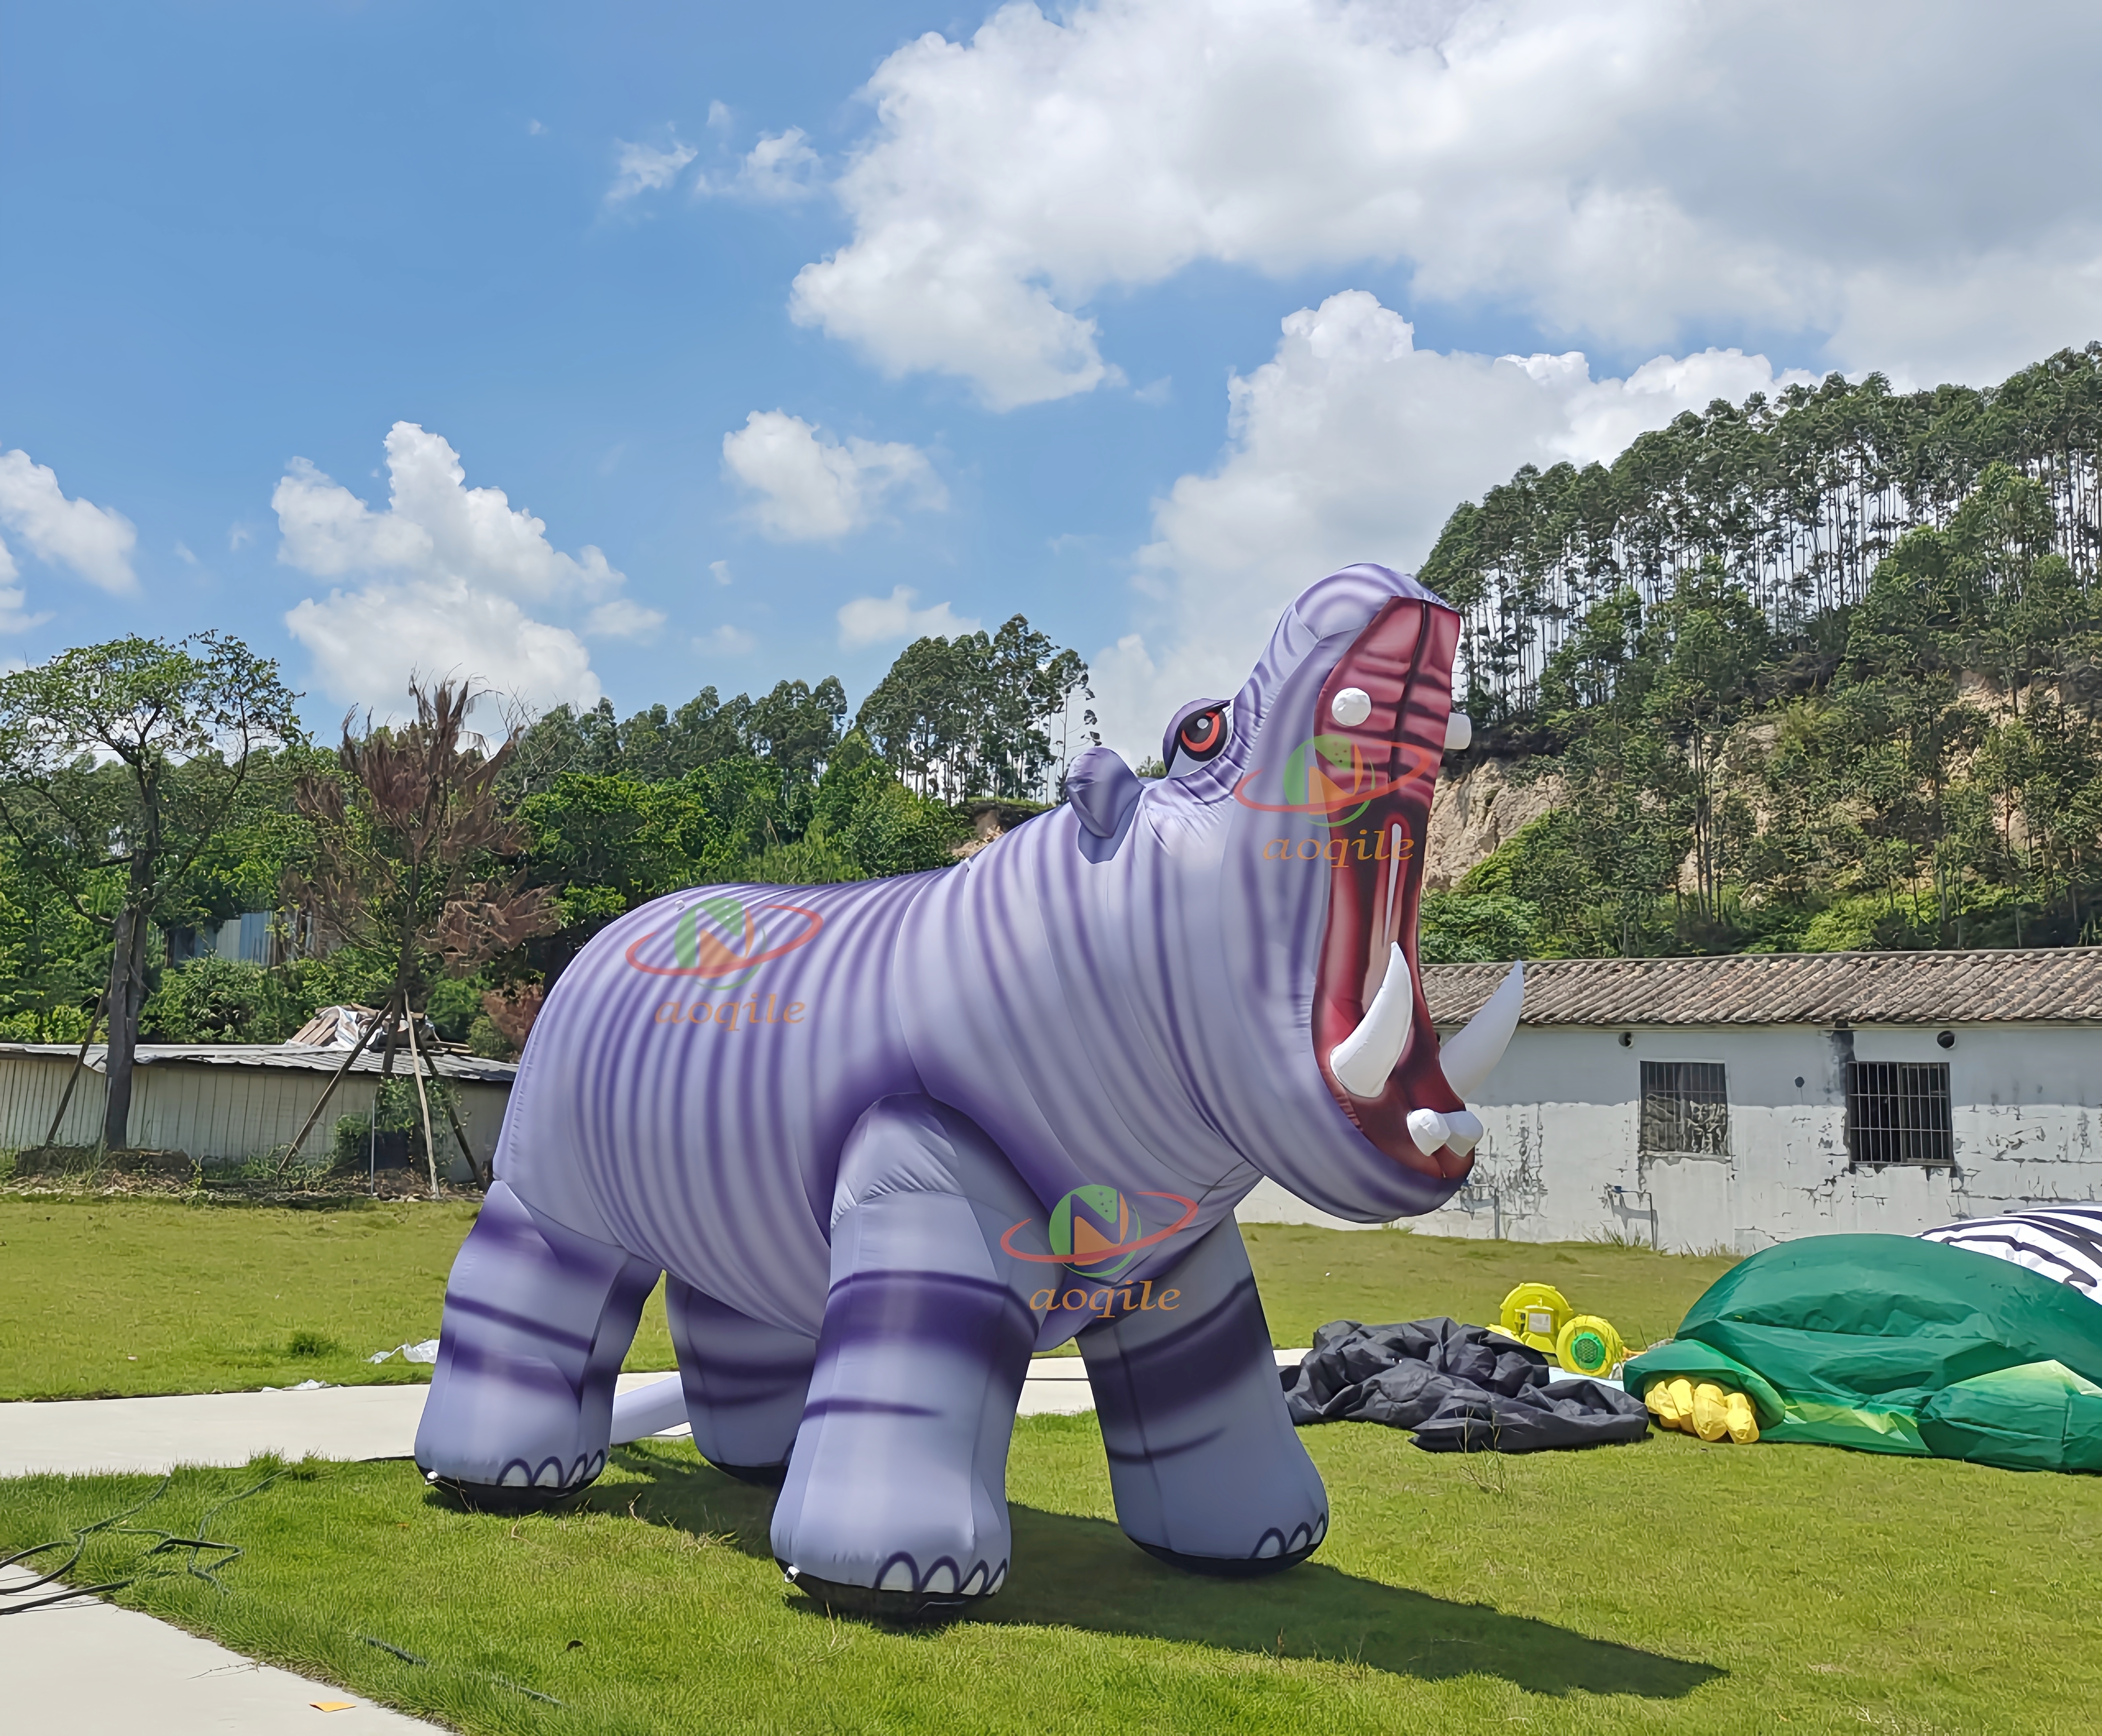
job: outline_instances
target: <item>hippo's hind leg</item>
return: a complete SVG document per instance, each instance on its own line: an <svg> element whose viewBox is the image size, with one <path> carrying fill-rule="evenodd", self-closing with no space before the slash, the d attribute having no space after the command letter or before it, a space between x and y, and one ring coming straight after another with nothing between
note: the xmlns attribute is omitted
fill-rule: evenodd
<svg viewBox="0 0 2102 1736"><path fill-rule="evenodd" d="M905 1619L949 1614L998 1590L1007 1574L1011 1538L1004 1479L1013 1419L1036 1331L1028 1301L1033 1274L1001 1248L1001 1234L1040 1210L996 1146L966 1117L922 1096L885 1098L864 1114L845 1143L831 1214L830 1281L809 1392L771 1530L774 1552L794 1583L834 1609Z"/></svg>
<svg viewBox="0 0 2102 1736"><path fill-rule="evenodd" d="M430 1481L452 1490L472 1505L502 1511L532 1507L580 1489L601 1474L606 1459L616 1375L659 1271L617 1248L573 1232L530 1208L502 1180L493 1184L449 1276L438 1356L415 1442L415 1459Z"/></svg>
<svg viewBox="0 0 2102 1736"><path fill-rule="evenodd" d="M696 1450L717 1469L748 1482L777 1485L783 1481L809 1392L818 1343L809 1336L755 1321L672 1276L666 1281L667 1315Z"/></svg>
<svg viewBox="0 0 2102 1736"><path fill-rule="evenodd" d="M1328 1512L1324 1488L1289 1419L1259 1297L1237 1225L1229 1218L1208 1232L1186 1258L1143 1297L1148 1305L1079 1334L1098 1406L1119 1522L1130 1538L1156 1557L1191 1571L1223 1576L1251 1575L1286 1569L1310 1555L1326 1534Z"/></svg>

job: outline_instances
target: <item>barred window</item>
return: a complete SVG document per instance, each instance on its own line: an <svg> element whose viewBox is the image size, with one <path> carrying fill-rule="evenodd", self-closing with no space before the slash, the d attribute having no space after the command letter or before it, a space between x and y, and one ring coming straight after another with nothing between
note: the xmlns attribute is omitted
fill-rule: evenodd
<svg viewBox="0 0 2102 1736"><path fill-rule="evenodd" d="M1877 1167L1898 1164L1946 1165L1953 1163L1949 1065L1944 1063L1855 1062L1847 1066L1847 1130L1851 1161L1856 1166Z"/></svg>
<svg viewBox="0 0 2102 1736"><path fill-rule="evenodd" d="M1641 1062L1641 1105L1639 1148L1643 1152L1723 1156L1729 1152L1726 1066L1718 1062Z"/></svg>

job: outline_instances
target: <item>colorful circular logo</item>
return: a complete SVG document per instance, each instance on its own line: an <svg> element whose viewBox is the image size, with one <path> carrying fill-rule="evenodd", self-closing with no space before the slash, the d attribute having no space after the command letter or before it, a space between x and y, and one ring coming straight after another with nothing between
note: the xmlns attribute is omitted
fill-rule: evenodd
<svg viewBox="0 0 2102 1736"><path fill-rule="evenodd" d="M1084 1184L1065 1194L1053 1208L1045 1231L1049 1250L1039 1254L1015 1246L1013 1237L1032 1221L1024 1219L1002 1235L1002 1245L1009 1254L1025 1260L1065 1265L1079 1276L1113 1281L1134 1264L1140 1253L1179 1232L1195 1217L1197 1202L1178 1195L1145 1192L1137 1197L1170 1201L1184 1210L1168 1227L1146 1234L1133 1197L1107 1184Z"/></svg>

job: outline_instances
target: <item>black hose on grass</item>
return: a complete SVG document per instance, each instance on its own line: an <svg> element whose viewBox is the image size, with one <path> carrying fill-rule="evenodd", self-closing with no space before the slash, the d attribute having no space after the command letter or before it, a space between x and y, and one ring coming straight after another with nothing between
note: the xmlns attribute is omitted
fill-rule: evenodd
<svg viewBox="0 0 2102 1736"><path fill-rule="evenodd" d="M157 1540L140 1559L143 1563L162 1554L188 1550L186 1573L206 1582L224 1596L226 1590L215 1574L246 1552L238 1546L211 1540L205 1534L210 1521L225 1508L262 1491L286 1473L282 1470L272 1473L251 1488L214 1505L197 1521L195 1537L181 1537L157 1528L123 1526L120 1522L137 1515L158 1501L171 1485L172 1476L164 1476L159 1485L142 1502L85 1527L76 1528L68 1537L33 1546L0 1561L0 1569L72 1545L72 1552L64 1562L24 1585L0 1590L0 1616L18 1614L81 1597L109 1593L159 1574L135 1572L118 1581L72 1589L24 1603L11 1601L59 1580L79 1561L90 1534L115 1528L116 1534L154 1537ZM207 1550L223 1552L210 1566L199 1566L199 1555Z"/></svg>
<svg viewBox="0 0 2102 1736"><path fill-rule="evenodd" d="M140 1503L88 1525L75 1529L68 1537L36 1545L0 1560L0 1570L33 1557L72 1545L72 1552L61 1565L21 1586L0 1588L0 1598L14 1599L59 1580L76 1565L84 1551L87 1537L136 1515L159 1499L171 1484L172 1476L165 1476L155 1490ZM73 1599L121 1589L132 1583L136 1575L105 1584L75 1589L26 1603L0 1602L0 1615L17 1614Z"/></svg>

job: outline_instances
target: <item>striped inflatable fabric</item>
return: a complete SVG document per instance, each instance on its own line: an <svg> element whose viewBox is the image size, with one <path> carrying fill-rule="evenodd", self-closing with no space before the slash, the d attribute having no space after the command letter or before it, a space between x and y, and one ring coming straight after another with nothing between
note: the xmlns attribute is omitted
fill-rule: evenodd
<svg viewBox="0 0 2102 1736"><path fill-rule="evenodd" d="M2034 1208L2006 1215L1961 1221L1923 1232L1922 1238L2002 1259L2067 1285L2102 1303L2102 1204L2069 1204Z"/></svg>

